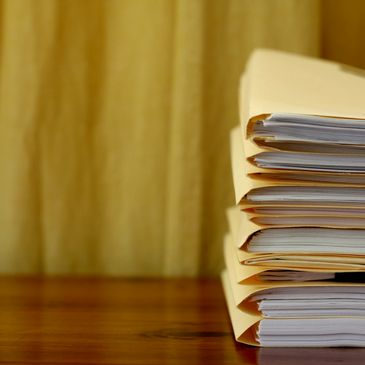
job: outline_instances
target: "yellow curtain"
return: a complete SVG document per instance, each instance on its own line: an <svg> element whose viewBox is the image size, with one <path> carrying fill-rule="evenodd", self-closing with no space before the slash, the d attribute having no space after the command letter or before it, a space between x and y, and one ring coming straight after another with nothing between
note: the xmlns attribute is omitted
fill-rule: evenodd
<svg viewBox="0 0 365 365"><path fill-rule="evenodd" d="M0 271L10 273L145 275L215 275L222 267L222 237L226 229L224 210L233 202L233 197L228 148L229 128L238 123L237 100L238 79L249 53L256 47L269 47L338 59L365 64L364 53L359 56L361 45L351 46L346 37L354 34L358 42L362 41L358 28L364 27L358 7L364 10L363 2L341 2L309 0L74 0L2 0L1 5L2 31L0 45Z"/></svg>

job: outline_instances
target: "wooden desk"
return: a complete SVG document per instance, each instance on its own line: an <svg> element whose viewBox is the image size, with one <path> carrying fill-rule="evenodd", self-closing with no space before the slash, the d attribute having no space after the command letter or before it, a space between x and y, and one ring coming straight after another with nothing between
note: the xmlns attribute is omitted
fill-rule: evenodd
<svg viewBox="0 0 365 365"><path fill-rule="evenodd" d="M0 364L132 364L258 364L268 365L289 364L361 364L365 363L365 349L258 349L237 344L233 338L220 283L218 280L132 280L110 279L54 279L0 278Z"/></svg>

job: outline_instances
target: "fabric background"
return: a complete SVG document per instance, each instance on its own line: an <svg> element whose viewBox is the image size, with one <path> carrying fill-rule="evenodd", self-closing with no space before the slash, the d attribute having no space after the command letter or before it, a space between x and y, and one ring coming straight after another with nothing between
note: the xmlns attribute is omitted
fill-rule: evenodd
<svg viewBox="0 0 365 365"><path fill-rule="evenodd" d="M237 91L239 76L251 51L256 47L270 47L337 60L365 68L364 35L365 2L359 1L281 0L58 0L3 0L0 4L1 27L0 58L0 273L85 274L171 276L217 275L222 266L222 236L227 228L224 210L234 201L228 151L229 129L238 123Z"/></svg>

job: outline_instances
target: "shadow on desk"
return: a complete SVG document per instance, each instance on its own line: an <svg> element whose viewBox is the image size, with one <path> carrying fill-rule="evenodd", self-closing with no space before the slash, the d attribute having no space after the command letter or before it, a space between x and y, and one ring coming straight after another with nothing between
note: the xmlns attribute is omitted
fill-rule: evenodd
<svg viewBox="0 0 365 365"><path fill-rule="evenodd" d="M365 349L359 348L263 348L255 349L244 346L237 345L237 352L240 356L242 360L242 364L263 365L317 365L336 365L340 364L353 365L357 365L364 364L365 354Z"/></svg>

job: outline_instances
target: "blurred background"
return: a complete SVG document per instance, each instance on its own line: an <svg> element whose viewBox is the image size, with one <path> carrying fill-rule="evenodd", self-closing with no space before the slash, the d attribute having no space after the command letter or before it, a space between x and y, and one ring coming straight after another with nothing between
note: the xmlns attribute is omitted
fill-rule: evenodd
<svg viewBox="0 0 365 365"><path fill-rule="evenodd" d="M347 0L83 0L1 0L0 5L1 29L0 56L0 273L76 274L138 276L212 276L218 274L222 266L222 237L226 229L225 208L234 202L228 150L229 129L238 123L237 95L239 76L251 51L257 47L268 47L326 58L365 68L365 1Z"/></svg>

